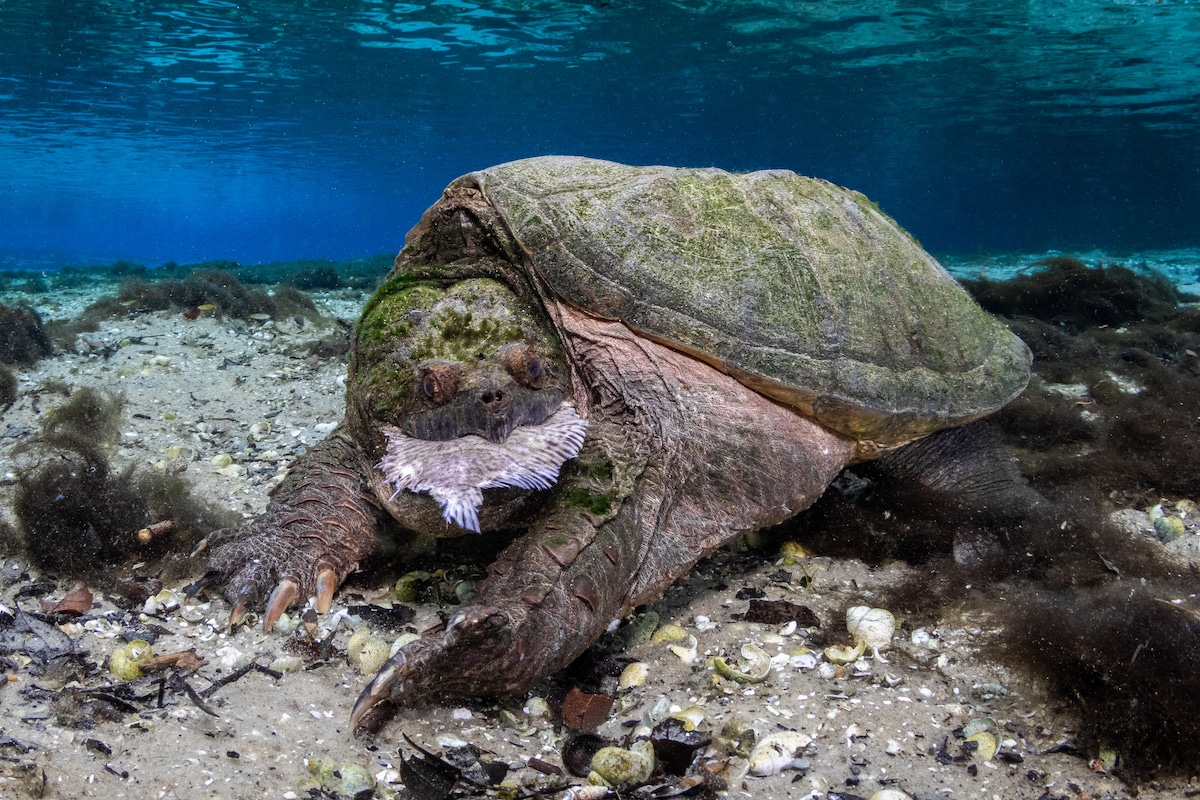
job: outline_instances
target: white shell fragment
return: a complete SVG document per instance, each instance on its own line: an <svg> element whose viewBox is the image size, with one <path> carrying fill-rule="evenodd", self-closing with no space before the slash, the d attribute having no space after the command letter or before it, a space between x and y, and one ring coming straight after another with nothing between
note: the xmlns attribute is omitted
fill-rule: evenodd
<svg viewBox="0 0 1200 800"><path fill-rule="evenodd" d="M583 442L587 422L579 417L574 408L564 404L543 423L515 428L503 443L494 443L474 434L447 441L431 441L409 437L394 426L384 426L383 431L388 440L387 453L377 466L398 494L404 491L425 492L440 504L444 520L468 531L479 532L478 508L483 502L482 489L512 487L527 489L548 489L557 481L561 464L578 454Z"/></svg>
<svg viewBox="0 0 1200 800"><path fill-rule="evenodd" d="M649 666L643 662L634 662L625 667L618 679L618 689L624 690L642 686L646 681L649 675Z"/></svg>
<svg viewBox="0 0 1200 800"><path fill-rule="evenodd" d="M843 645L832 645L824 649L824 654L828 662L835 664L849 664L858 660L864 653L866 649L866 643L859 639L853 648Z"/></svg>
<svg viewBox="0 0 1200 800"><path fill-rule="evenodd" d="M886 663L879 651L890 646L897 627L894 615L885 609L862 606L856 606L848 609L846 616L847 629L855 641L863 643L872 650L873 657L878 661Z"/></svg>
<svg viewBox="0 0 1200 800"><path fill-rule="evenodd" d="M698 641L695 636L688 634L688 645L670 645L669 650L678 657L686 664L690 664L694 663L697 657L698 649Z"/></svg>
<svg viewBox="0 0 1200 800"><path fill-rule="evenodd" d="M582 785L568 788L563 796L565 800L600 800L612 794L612 790L608 786L590 785Z"/></svg>
<svg viewBox="0 0 1200 800"><path fill-rule="evenodd" d="M143 613L148 614L160 614L170 612L178 609L180 602L179 596L173 591L169 589L165 589L148 598L143 605Z"/></svg>
<svg viewBox="0 0 1200 800"><path fill-rule="evenodd" d="M764 737L753 749L749 758L749 774L759 777L776 775L794 765L799 753L811 744L812 737L797 731L782 731Z"/></svg>
<svg viewBox="0 0 1200 800"><path fill-rule="evenodd" d="M684 730L689 731L697 729L704 719L706 715L705 709L697 705L690 705L671 715L672 717L684 723Z"/></svg>

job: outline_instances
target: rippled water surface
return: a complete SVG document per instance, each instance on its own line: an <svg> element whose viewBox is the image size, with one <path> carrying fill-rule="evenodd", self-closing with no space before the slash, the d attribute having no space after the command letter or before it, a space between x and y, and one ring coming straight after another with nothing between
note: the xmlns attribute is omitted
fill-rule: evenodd
<svg viewBox="0 0 1200 800"><path fill-rule="evenodd" d="M348 257L396 250L419 214L458 174L512 158L562 151L638 163L713 165L738 170L783 166L864 190L938 254L1097 248L1110 252L1200 247L1200 5L1182 0L909 3L686 0L583 2L523 0L413 2L258 0L253 3L0 0L0 265L13 267L127 258L153 263L225 258L248 262L307 257Z"/></svg>

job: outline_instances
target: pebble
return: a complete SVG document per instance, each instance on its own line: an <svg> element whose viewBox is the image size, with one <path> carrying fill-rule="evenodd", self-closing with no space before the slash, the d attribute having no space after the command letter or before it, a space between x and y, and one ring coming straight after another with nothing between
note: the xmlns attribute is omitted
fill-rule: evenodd
<svg viewBox="0 0 1200 800"><path fill-rule="evenodd" d="M270 663L269 668L278 672L285 673L292 673L301 671L304 666L303 660L299 656L285 655L275 659Z"/></svg>
<svg viewBox="0 0 1200 800"><path fill-rule="evenodd" d="M528 699L523 708L524 713L533 718L540 718L547 717L551 714L551 710L546 700L538 696L535 696Z"/></svg>
<svg viewBox="0 0 1200 800"><path fill-rule="evenodd" d="M355 631L348 642L346 648L349 661L362 675L374 675L387 661L390 654L390 645L365 626Z"/></svg>
<svg viewBox="0 0 1200 800"><path fill-rule="evenodd" d="M675 623L666 623L653 633L650 639L651 643L659 643L680 641L686 639L689 635L683 627Z"/></svg>
<svg viewBox="0 0 1200 800"><path fill-rule="evenodd" d="M593 757L591 767L593 772L589 777L589 782L618 787L637 785L647 782L653 773L655 762L653 746L648 739L637 740L629 749L614 747L601 748Z"/></svg>
<svg viewBox="0 0 1200 800"><path fill-rule="evenodd" d="M216 665L226 670L232 670L242 665L246 660L246 654L230 644L220 648L213 654L215 659Z"/></svg>
<svg viewBox="0 0 1200 800"><path fill-rule="evenodd" d="M1154 520L1153 527L1160 541L1164 543L1169 543L1184 536L1186 532L1184 522L1180 517L1172 515L1169 516L1163 515Z"/></svg>

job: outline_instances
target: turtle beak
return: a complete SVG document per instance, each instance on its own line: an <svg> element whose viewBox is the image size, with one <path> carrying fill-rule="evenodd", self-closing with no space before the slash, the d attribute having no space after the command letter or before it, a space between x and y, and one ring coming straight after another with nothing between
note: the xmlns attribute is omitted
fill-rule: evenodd
<svg viewBox="0 0 1200 800"><path fill-rule="evenodd" d="M480 434L489 441L495 444L502 444L508 437L514 426L513 413L513 393L501 387L490 387L479 392L475 401L479 410Z"/></svg>
<svg viewBox="0 0 1200 800"><path fill-rule="evenodd" d="M447 404L410 415L399 424L400 431L413 438L432 441L446 441L472 434L477 435L494 444L503 444L514 429L524 426L540 425L562 405L565 396L556 388L534 390L512 383L489 383L468 393L466 391Z"/></svg>

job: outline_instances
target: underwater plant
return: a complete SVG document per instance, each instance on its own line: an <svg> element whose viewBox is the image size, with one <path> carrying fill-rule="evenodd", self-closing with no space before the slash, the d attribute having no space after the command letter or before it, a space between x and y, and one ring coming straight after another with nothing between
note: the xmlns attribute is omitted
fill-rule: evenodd
<svg viewBox="0 0 1200 800"><path fill-rule="evenodd" d="M12 507L30 558L42 568L58 574L89 574L104 584L113 577L103 569L124 562L131 557L142 559L163 555L169 551L186 552L208 531L230 523L230 514L195 498L185 478L111 463L106 452L117 438L124 401L118 396L91 388L75 390L67 401L47 413L41 434L18 451L34 463L18 480ZM163 520L176 522L165 534L148 540L137 532Z"/></svg>
<svg viewBox="0 0 1200 800"><path fill-rule="evenodd" d="M0 413L6 410L15 402L18 392L18 382L16 376L6 367L0 364Z"/></svg>
<svg viewBox="0 0 1200 800"><path fill-rule="evenodd" d="M0 363L9 364L31 365L41 358L50 355L53 349L49 338L44 329L42 320L37 311L29 307L18 307L14 308L0 305Z"/></svg>

